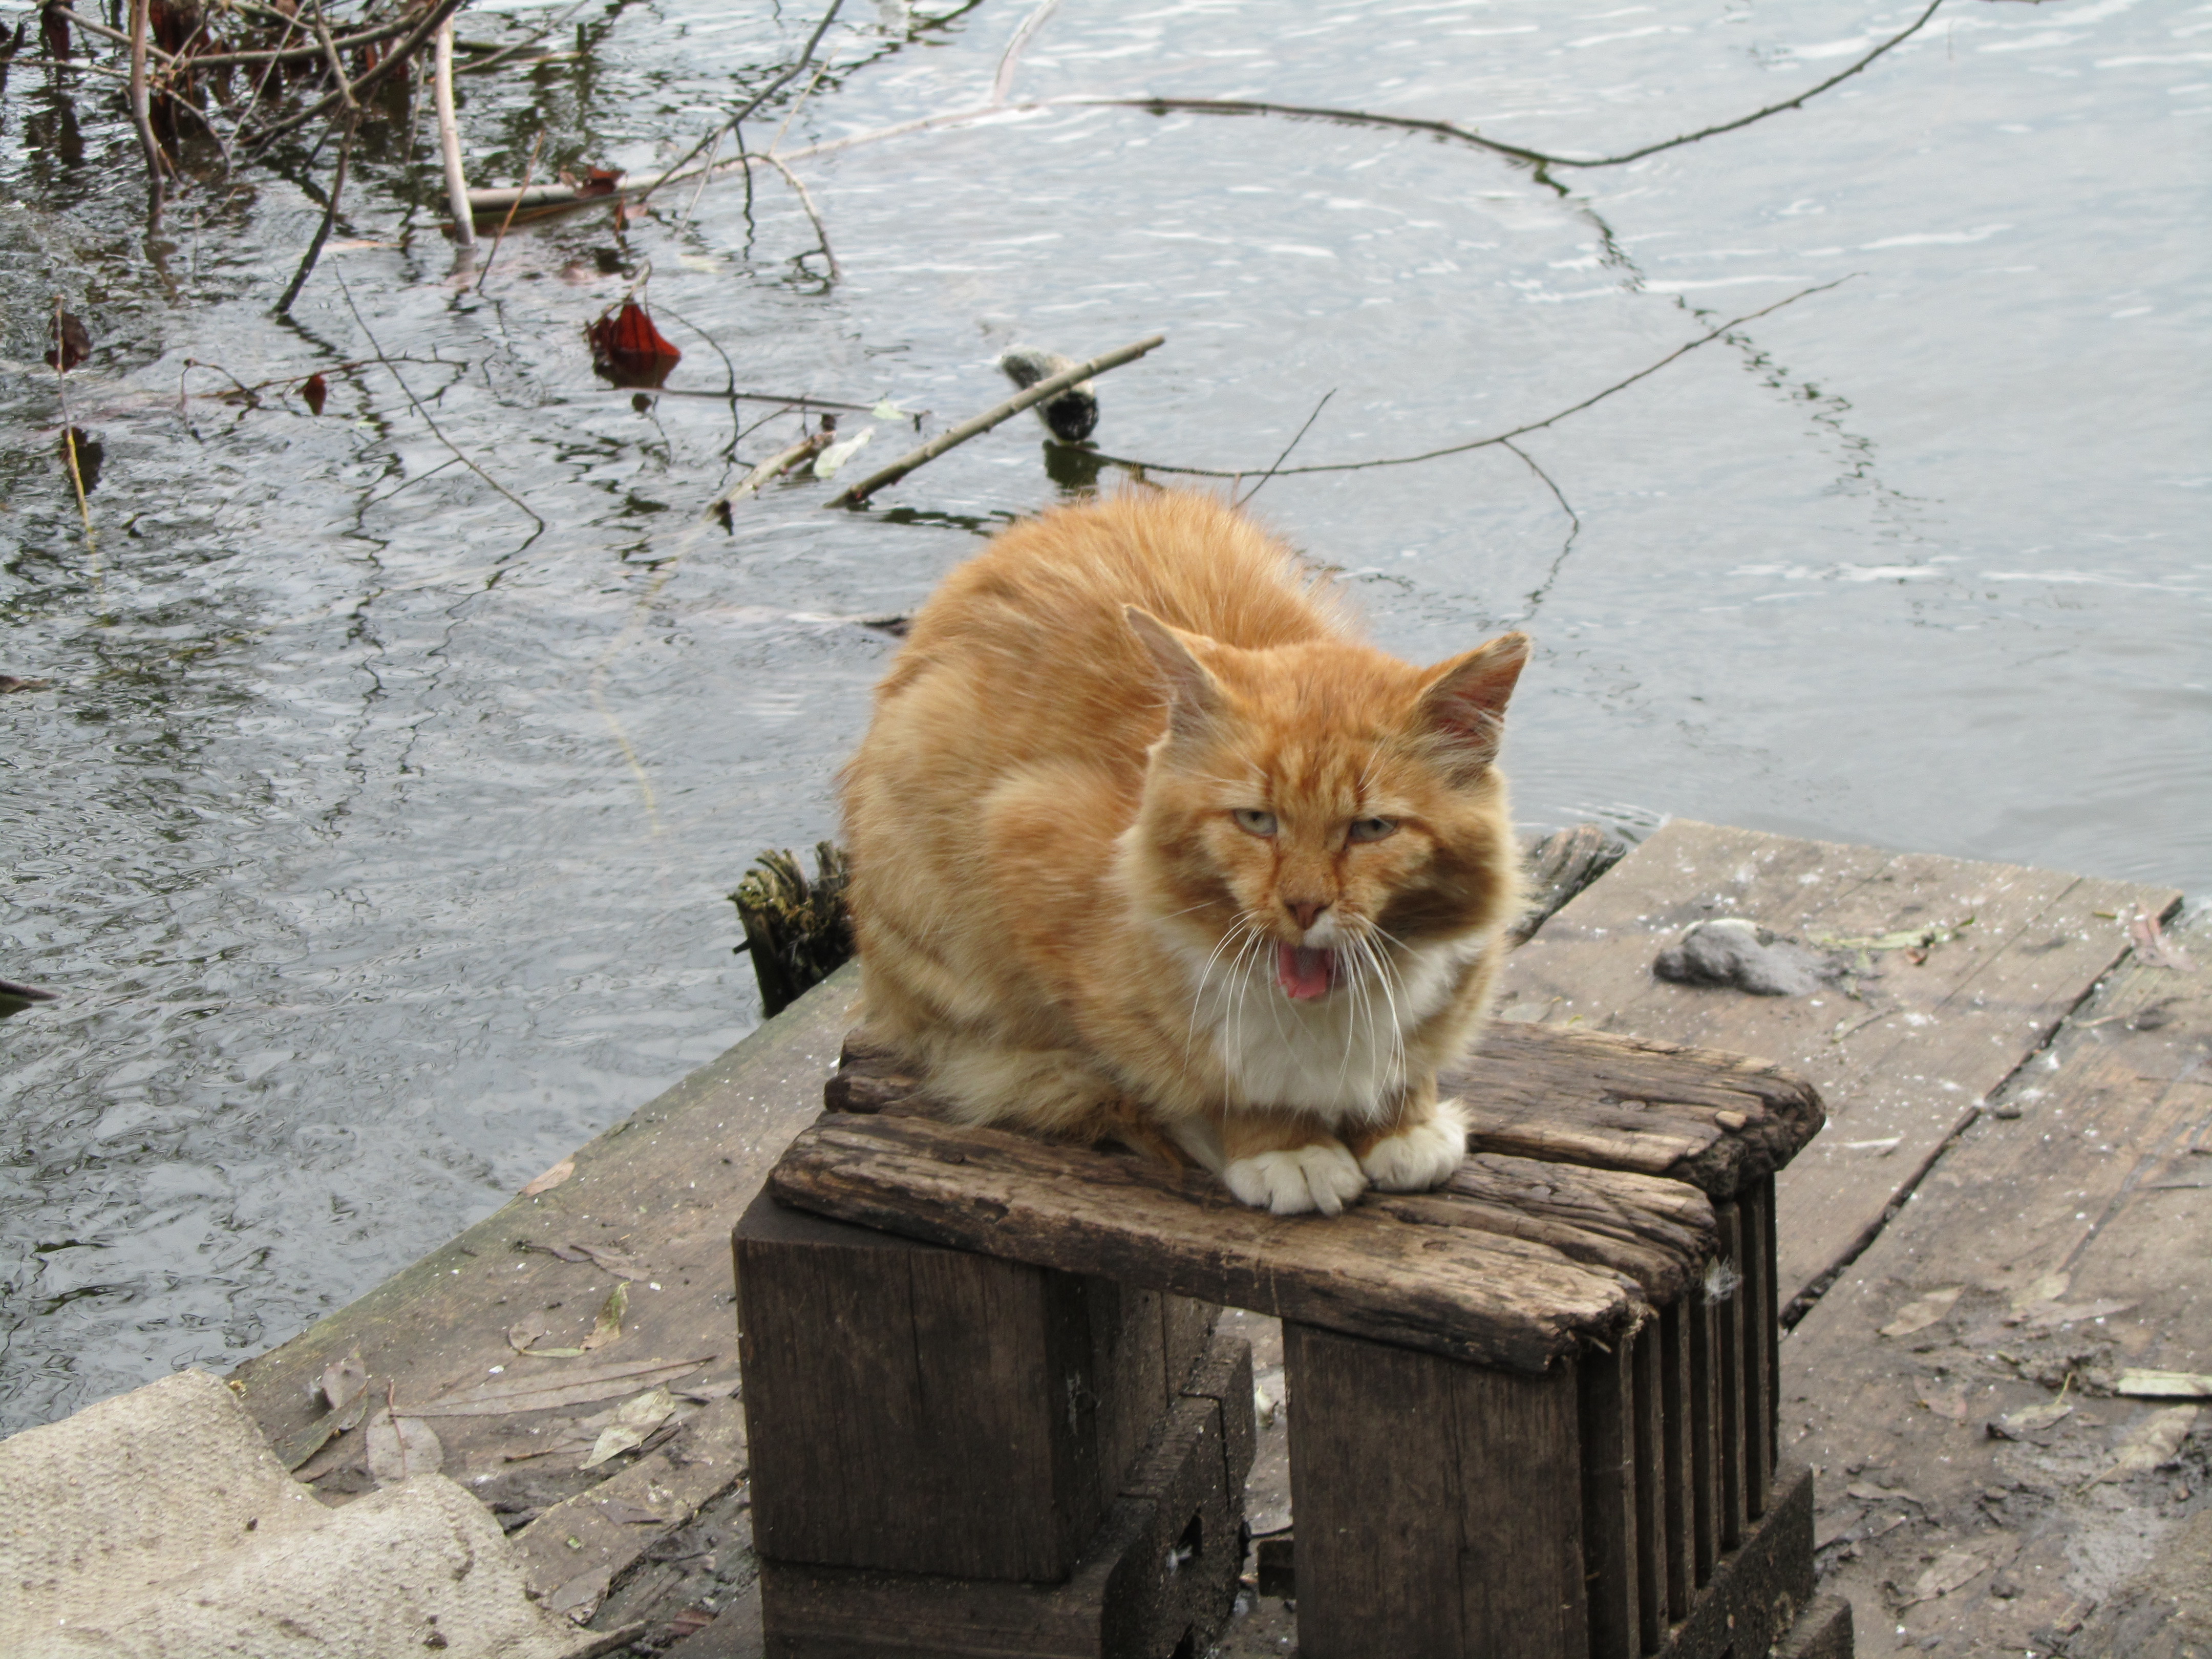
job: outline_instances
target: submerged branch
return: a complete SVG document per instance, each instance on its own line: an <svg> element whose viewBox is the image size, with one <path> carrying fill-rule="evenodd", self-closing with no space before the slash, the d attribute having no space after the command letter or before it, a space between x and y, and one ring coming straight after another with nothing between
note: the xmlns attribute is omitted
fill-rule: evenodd
<svg viewBox="0 0 2212 1659"><path fill-rule="evenodd" d="M1157 334L1075 366L1027 388L987 411L945 432L836 496L827 505L833 507L864 506L870 495L958 445L988 430L1034 404L1047 402L1081 382L1140 357L1164 343L1164 336Z"/></svg>
<svg viewBox="0 0 2212 1659"><path fill-rule="evenodd" d="M1650 365L1565 409L1497 434L1410 455L1379 458L1355 462L1321 463L1279 469L1277 476L1340 472L1416 464L1484 448L1508 445L1511 440L1553 425L1654 374L1682 356L1742 325L1818 293L1828 291L1851 279L1847 276L1803 289L1752 313L1739 316L1681 345ZM1099 453L1095 458L1103 463L1152 472L1232 479L1249 476L1254 469L1212 468L1156 463Z"/></svg>

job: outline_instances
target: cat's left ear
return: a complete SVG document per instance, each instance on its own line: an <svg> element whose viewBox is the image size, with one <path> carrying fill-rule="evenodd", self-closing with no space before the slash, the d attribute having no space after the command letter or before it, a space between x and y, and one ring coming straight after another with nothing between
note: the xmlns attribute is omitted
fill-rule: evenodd
<svg viewBox="0 0 2212 1659"><path fill-rule="evenodd" d="M1532 642L1525 633L1510 633L1432 669L1418 704L1417 725L1442 744L1454 765L1471 774L1491 763L1498 754L1504 709L1530 653Z"/></svg>
<svg viewBox="0 0 2212 1659"><path fill-rule="evenodd" d="M1202 637L1170 627L1137 605L1124 606L1126 623L1151 655L1168 692L1170 728L1179 738L1205 736L1221 713L1225 699L1219 683L1193 651L1193 647L1205 643Z"/></svg>

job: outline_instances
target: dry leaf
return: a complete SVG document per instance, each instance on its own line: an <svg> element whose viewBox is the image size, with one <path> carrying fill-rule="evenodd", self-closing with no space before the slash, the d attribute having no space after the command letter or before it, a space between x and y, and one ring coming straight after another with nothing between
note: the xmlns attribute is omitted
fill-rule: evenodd
<svg viewBox="0 0 2212 1659"><path fill-rule="evenodd" d="M329 1408L341 1410L364 1392L368 1376L358 1347L343 1358L326 1364L317 1386Z"/></svg>
<svg viewBox="0 0 2212 1659"><path fill-rule="evenodd" d="M603 1304L597 1316L592 1331L583 1338L580 1346L583 1351L592 1351L617 1340L622 1334L622 1322L627 1309L628 1283L618 1283Z"/></svg>
<svg viewBox="0 0 2212 1659"><path fill-rule="evenodd" d="M573 1156L562 1160L532 1180L521 1189L521 1196L535 1196L558 1186L567 1181L574 1172L574 1160Z"/></svg>
<svg viewBox="0 0 2212 1659"><path fill-rule="evenodd" d="M2193 973L2196 966L2186 952L2166 939L2157 918L2138 906L2129 925L2130 938L2137 956L2149 965L2182 973Z"/></svg>
<svg viewBox="0 0 2212 1659"><path fill-rule="evenodd" d="M2156 1411L2142 1420L2117 1449L2112 1463L2089 1484L2124 1479L2129 1474L2150 1472L2175 1459L2199 1412L2192 1404Z"/></svg>
<svg viewBox="0 0 2212 1659"><path fill-rule="evenodd" d="M614 1421L600 1432L590 1453L578 1468L589 1469L641 1444L674 1409L674 1400L664 1384L624 1402L616 1413Z"/></svg>
<svg viewBox="0 0 2212 1659"><path fill-rule="evenodd" d="M1903 1604L1907 1606L1934 1599L1961 1587L1988 1569L1991 1563L1979 1552L1972 1550L1956 1550L1946 1552L1917 1579L1912 1594Z"/></svg>
<svg viewBox="0 0 2212 1659"><path fill-rule="evenodd" d="M413 1416L393 1417L389 1407L380 1408L369 1420L367 1431L368 1471L380 1486L392 1486L412 1477L436 1473L442 1465L443 1448L430 1425Z"/></svg>
<svg viewBox="0 0 2212 1659"><path fill-rule="evenodd" d="M2212 1399L2212 1375L2153 1370L2130 1369L2123 1371L2114 1391L2120 1395L2136 1398Z"/></svg>
<svg viewBox="0 0 2212 1659"><path fill-rule="evenodd" d="M660 387L681 357L681 351L659 334L646 309L634 299L624 299L617 309L611 309L586 326L586 337L593 355L595 370L620 386L653 388Z"/></svg>
<svg viewBox="0 0 2212 1659"><path fill-rule="evenodd" d="M1966 1386L1962 1383L1940 1389L1932 1382L1923 1382L1917 1386L1918 1399L1928 1409L1952 1420L1963 1422L1967 1417L1969 1409L1966 1400Z"/></svg>
<svg viewBox="0 0 2212 1659"><path fill-rule="evenodd" d="M580 1405L630 1392L636 1388L672 1380L711 1362L715 1355L672 1361L652 1359L579 1367L554 1375L479 1385L459 1396L436 1401L414 1409L411 1415L423 1417L512 1414Z"/></svg>
<svg viewBox="0 0 2212 1659"><path fill-rule="evenodd" d="M90 354L91 345L86 325L74 314L63 311L58 313L56 324L49 331L49 338L55 342L44 353L44 359L59 373L64 374L79 364Z"/></svg>
<svg viewBox="0 0 2212 1659"><path fill-rule="evenodd" d="M2071 1285L2070 1274L2064 1272L2056 1272L2040 1276L2031 1283L2016 1290L2011 1299L2012 1309L2016 1312L2023 1311L2039 1304L2057 1302Z"/></svg>
<svg viewBox="0 0 2212 1659"><path fill-rule="evenodd" d="M2051 1304L2033 1306L2022 1315L2008 1316L2005 1323L2023 1325L2029 1331L2045 1330L2064 1325L2100 1319L2129 1310L2136 1305L2133 1302L2108 1299L2075 1304Z"/></svg>
<svg viewBox="0 0 2212 1659"><path fill-rule="evenodd" d="M300 394L313 415L319 416L323 411L328 393L327 381L319 372L308 377L299 387Z"/></svg>
<svg viewBox="0 0 2212 1659"><path fill-rule="evenodd" d="M1913 1334L1932 1326L1947 1316L1963 1291L1963 1285L1954 1285L1929 1292L1903 1307L1890 1324L1881 1328L1879 1334L1887 1337L1898 1337Z"/></svg>
<svg viewBox="0 0 2212 1659"><path fill-rule="evenodd" d="M1990 1437L2017 1440L2049 1428L2072 1413L2074 1407L2069 1402L2061 1399L2030 1407L1990 1419L1984 1428Z"/></svg>

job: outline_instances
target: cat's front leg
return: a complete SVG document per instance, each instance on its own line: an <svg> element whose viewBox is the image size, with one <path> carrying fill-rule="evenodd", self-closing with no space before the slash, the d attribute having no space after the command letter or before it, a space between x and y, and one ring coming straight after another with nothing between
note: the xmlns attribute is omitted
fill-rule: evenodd
<svg viewBox="0 0 2212 1659"><path fill-rule="evenodd" d="M1433 1080L1425 1089L1409 1090L1392 1119L1358 1129L1347 1136L1349 1149L1369 1182L1381 1191L1426 1191L1445 1183L1459 1168L1466 1155L1468 1124L1462 1105L1455 1099L1437 1099Z"/></svg>
<svg viewBox="0 0 2212 1659"><path fill-rule="evenodd" d="M1315 1211L1334 1217L1367 1186L1367 1180L1352 1152L1318 1120L1307 1114L1286 1111L1241 1109L1223 1112L1216 1120L1223 1160L1220 1178L1240 1202L1283 1215Z"/></svg>

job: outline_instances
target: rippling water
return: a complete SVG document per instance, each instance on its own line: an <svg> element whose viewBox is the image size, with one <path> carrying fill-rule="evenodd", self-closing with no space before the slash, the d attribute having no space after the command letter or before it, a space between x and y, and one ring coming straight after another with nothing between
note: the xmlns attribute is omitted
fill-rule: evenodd
<svg viewBox="0 0 2212 1659"><path fill-rule="evenodd" d="M832 775L894 641L854 620L908 610L992 527L1059 495L1027 417L915 474L864 516L822 511L819 484L771 489L726 533L690 529L716 488L797 432L798 416L724 392L803 392L958 419L1004 395L992 358L1018 338L1084 356L1159 330L1169 345L1100 383L1111 454L1258 474L1330 392L1293 465L1411 455L1509 429L1575 406L1728 320L1832 283L1522 440L1417 465L1277 477L1255 505L1306 550L1348 572L1385 644L1439 657L1515 623L1538 636L1510 749L1523 819L1650 824L1666 814L2179 884L2202 894L2212 872L2208 785L2206 121L2212 116L2212 7L2111 1L1950 0L1915 38L1800 110L1624 167L1532 173L1493 155L1406 130L1039 102L1079 94L1243 98L1435 118L1570 156L1615 154L1792 97L1908 25L1918 8L1795 3L1066 3L1018 60L1009 113L802 161L842 278L780 179L672 192L625 228L603 211L518 228L478 293L440 231L435 157L401 116L368 130L341 227L288 324L268 315L321 210L269 171L189 193L147 238L135 141L117 100L17 64L0 122L0 672L53 682L0 697L0 971L64 996L0 1025L0 1429L38 1422L187 1362L225 1367L355 1297L744 1032L758 1012L725 894L755 850L830 834ZM540 166L655 166L796 52L812 12L678 0L580 12L581 56L465 85L471 177L511 183L543 133ZM1025 5L854 4L783 144L794 149L981 102ZM592 378L579 330L651 261L650 302L685 356L665 396L638 400ZM63 413L39 350L58 291L99 348L68 383L69 417L100 445L90 547L55 449ZM318 418L284 385L319 369L331 392ZM884 417L860 467L911 440ZM226 404L224 373L268 392Z"/></svg>

